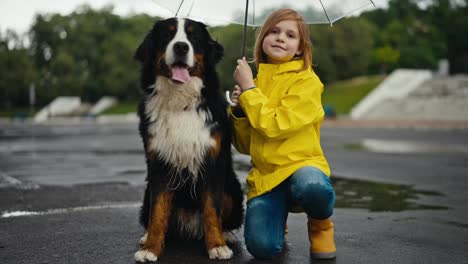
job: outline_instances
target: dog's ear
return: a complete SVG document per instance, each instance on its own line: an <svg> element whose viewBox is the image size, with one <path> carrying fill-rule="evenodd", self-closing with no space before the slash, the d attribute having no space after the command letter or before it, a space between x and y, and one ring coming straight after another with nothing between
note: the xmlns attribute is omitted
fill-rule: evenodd
<svg viewBox="0 0 468 264"><path fill-rule="evenodd" d="M216 41L212 39L211 35L209 33L205 24L201 22L197 22L205 32L206 37L208 40L208 59L212 64L216 64L217 63L221 60L224 54L224 50L223 46Z"/></svg>
<svg viewBox="0 0 468 264"><path fill-rule="evenodd" d="M216 41L212 40L213 41L210 41L211 50L211 54L213 61L215 64L219 62L222 58L224 54L224 47Z"/></svg>
<svg viewBox="0 0 468 264"><path fill-rule="evenodd" d="M142 43L139 46L136 51L134 55L134 58L142 63L148 59L152 57L152 52L154 43L153 42L153 38L152 34L153 30L151 30L146 36Z"/></svg>

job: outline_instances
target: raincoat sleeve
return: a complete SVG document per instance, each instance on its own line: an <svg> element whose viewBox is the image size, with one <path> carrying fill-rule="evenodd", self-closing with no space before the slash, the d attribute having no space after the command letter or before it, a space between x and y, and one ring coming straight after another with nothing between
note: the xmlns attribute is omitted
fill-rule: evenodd
<svg viewBox="0 0 468 264"><path fill-rule="evenodd" d="M305 126L323 119L324 115L324 111L321 102L321 94L323 90L323 85L318 78L307 78L300 79L290 86L286 94L282 95L279 103L275 106L269 104L269 99L263 94L261 89L255 88L242 93L238 101L246 114L252 128L267 137L279 139L286 138L293 134Z"/></svg>
<svg viewBox="0 0 468 264"><path fill-rule="evenodd" d="M239 152L243 154L250 155L250 131L251 127L247 117L239 117L234 114L232 107L229 107L228 111L233 124L234 130L233 137L233 141L232 141L234 146Z"/></svg>

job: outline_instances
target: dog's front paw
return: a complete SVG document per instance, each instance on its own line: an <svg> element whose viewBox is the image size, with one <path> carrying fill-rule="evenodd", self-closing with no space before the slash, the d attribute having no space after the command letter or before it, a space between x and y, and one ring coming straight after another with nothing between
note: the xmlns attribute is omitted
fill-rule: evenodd
<svg viewBox="0 0 468 264"><path fill-rule="evenodd" d="M157 261L158 257L154 254L148 250L140 249L142 250L137 251L134 256L134 259L139 262L146 262L148 261L153 262Z"/></svg>
<svg viewBox="0 0 468 264"><path fill-rule="evenodd" d="M208 250L208 254L210 259L228 259L232 258L233 254L233 252L229 247L225 246L220 246Z"/></svg>
<svg viewBox="0 0 468 264"><path fill-rule="evenodd" d="M225 231L227 232L223 232L223 236L226 243L231 244L233 244L237 242L237 238L235 234L233 233L235 232L229 231Z"/></svg>
<svg viewBox="0 0 468 264"><path fill-rule="evenodd" d="M148 234L147 231L144 235L144 236L141 237L139 243L140 245L144 245L144 243L145 243L147 239Z"/></svg>

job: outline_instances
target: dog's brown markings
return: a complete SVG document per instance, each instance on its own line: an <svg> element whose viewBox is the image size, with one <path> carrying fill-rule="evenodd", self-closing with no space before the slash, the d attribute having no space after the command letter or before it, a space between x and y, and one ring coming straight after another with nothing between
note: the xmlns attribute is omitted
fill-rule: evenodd
<svg viewBox="0 0 468 264"><path fill-rule="evenodd" d="M210 155L214 161L218 157L221 147L221 134L219 131L211 136L214 141L215 141L215 145L210 148Z"/></svg>
<svg viewBox="0 0 468 264"><path fill-rule="evenodd" d="M164 191L158 195L155 203L153 209L151 217L147 231L148 235L146 242L144 244L143 248L151 252L159 257L163 249L165 236L168 228L169 219L170 217L172 200L173 196L173 192Z"/></svg>
<svg viewBox="0 0 468 264"><path fill-rule="evenodd" d="M190 75L199 77L202 79L203 79L204 63L203 65L204 58L203 54L198 54L198 53L194 55L195 57L195 63L194 67L190 70L191 74Z"/></svg>
<svg viewBox="0 0 468 264"><path fill-rule="evenodd" d="M212 196L209 192L205 192L203 198L204 206L203 210L204 216L204 227L205 241L207 250L226 245L222 233L222 228L221 219L217 213L214 204Z"/></svg>

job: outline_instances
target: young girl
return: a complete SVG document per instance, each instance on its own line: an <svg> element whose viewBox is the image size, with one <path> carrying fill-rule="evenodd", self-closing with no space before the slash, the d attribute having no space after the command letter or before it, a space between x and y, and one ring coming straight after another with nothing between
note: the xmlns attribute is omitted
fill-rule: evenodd
<svg viewBox="0 0 468 264"><path fill-rule="evenodd" d="M320 144L320 129L324 114L321 102L321 94L324 86L311 68L312 56L308 28L302 17L292 9L282 9L270 14L256 39L254 59L259 72L255 80L245 58L239 60L234 75L237 84L234 90L232 101L239 106L229 109L235 129L234 144L239 152L250 155L253 167L247 178L248 194L244 235L247 249L255 258L270 258L281 252L285 236L286 221L289 211L305 211L308 217L308 228L311 256L315 258L334 258L336 249L334 242L334 226L330 219L333 211L335 196L329 177L330 170Z"/></svg>

